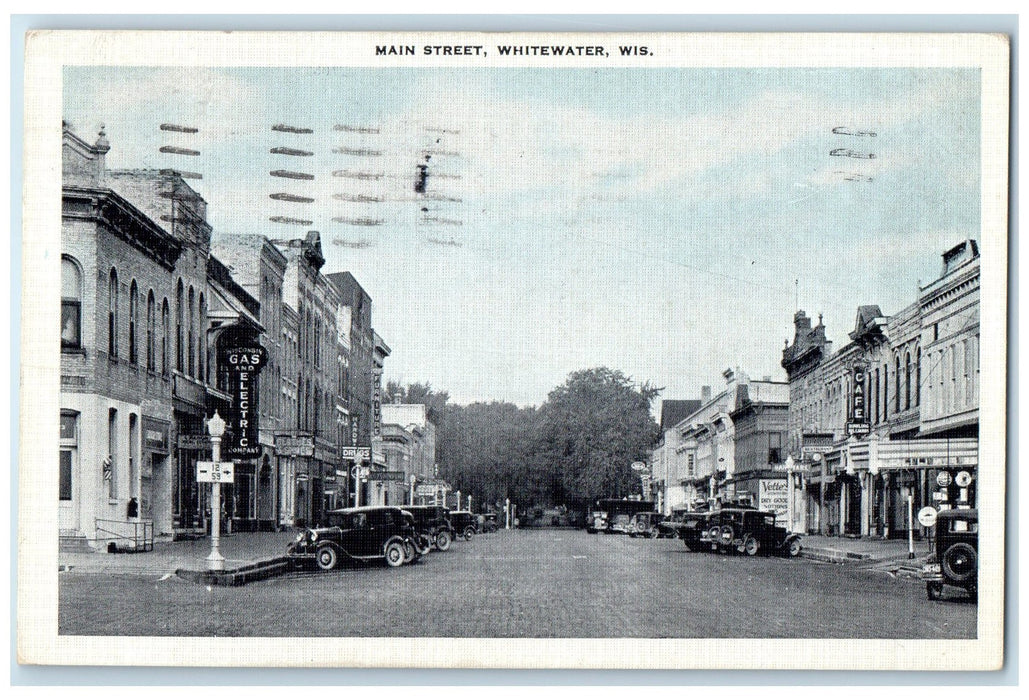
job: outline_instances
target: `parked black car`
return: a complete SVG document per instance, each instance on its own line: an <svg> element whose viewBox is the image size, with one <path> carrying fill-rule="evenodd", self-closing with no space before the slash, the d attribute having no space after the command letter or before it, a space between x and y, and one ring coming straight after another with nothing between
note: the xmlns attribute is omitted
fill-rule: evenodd
<svg viewBox="0 0 1029 700"><path fill-rule="evenodd" d="M417 531L428 539L432 546L441 551L448 551L455 536L455 532L449 518L450 511L446 507L433 505L403 505L403 510L411 513L414 519L414 526Z"/></svg>
<svg viewBox="0 0 1029 700"><path fill-rule="evenodd" d="M449 519L456 536L469 540L478 532L478 524L476 516L469 511L459 511L450 511Z"/></svg>
<svg viewBox="0 0 1029 700"><path fill-rule="evenodd" d="M684 545L688 550L695 551L711 548L711 540L709 536L709 524L713 514L709 511L687 511L676 514L676 520L666 520L659 525L659 530L671 532L671 536L678 537L683 540Z"/></svg>
<svg viewBox="0 0 1029 700"><path fill-rule="evenodd" d="M937 600L942 597L944 585L962 588L974 599L977 595L978 565L978 512L974 509L948 509L939 512L935 526L935 534L932 552L922 571L922 577L926 582L926 592L929 600Z"/></svg>
<svg viewBox="0 0 1029 700"><path fill-rule="evenodd" d="M730 552L734 551L752 556L759 553L780 555L794 557L799 555L802 548L799 534L790 533L785 528L775 525L776 517L774 513L747 508L724 508L711 515L708 525L708 537L720 550Z"/></svg>
<svg viewBox="0 0 1029 700"><path fill-rule="evenodd" d="M326 513L328 527L308 528L287 546L286 555L295 562L300 563L313 560L322 569L328 570L337 567L343 558L362 560L383 559L388 566L395 567L414 561L419 557L423 548L417 544L417 533L414 528L413 517L399 508L372 506L337 510Z"/></svg>

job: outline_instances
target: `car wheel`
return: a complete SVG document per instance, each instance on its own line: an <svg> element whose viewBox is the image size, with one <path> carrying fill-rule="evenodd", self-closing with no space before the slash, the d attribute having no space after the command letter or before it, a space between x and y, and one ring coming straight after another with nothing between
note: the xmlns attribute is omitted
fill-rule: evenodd
<svg viewBox="0 0 1029 700"><path fill-rule="evenodd" d="M586 532L589 534L596 534L597 532L598 531L594 528L586 528Z"/></svg>
<svg viewBox="0 0 1029 700"><path fill-rule="evenodd" d="M404 564L406 557L404 544L396 539L387 544L384 552L386 564L391 567L398 567Z"/></svg>
<svg viewBox="0 0 1029 700"><path fill-rule="evenodd" d="M435 545L439 551L447 551L450 547L452 543L452 537L450 531L443 530L437 533L435 541Z"/></svg>
<svg viewBox="0 0 1029 700"><path fill-rule="evenodd" d="M414 543L418 556L423 556L431 550L432 544L431 539L427 536L423 534L418 534L415 539Z"/></svg>
<svg viewBox="0 0 1029 700"><path fill-rule="evenodd" d="M743 547L744 553L748 556L755 556L758 552L760 548L758 540L752 536L748 536L745 540Z"/></svg>
<svg viewBox="0 0 1029 700"><path fill-rule="evenodd" d="M958 542L948 548L941 559L942 569L947 577L958 583L962 583L975 576L977 567L977 552L968 542Z"/></svg>
<svg viewBox="0 0 1029 700"><path fill-rule="evenodd" d="M787 544L787 555L790 557L797 557L800 553L802 549L801 543L799 538L792 538Z"/></svg>
<svg viewBox="0 0 1029 700"><path fill-rule="evenodd" d="M926 591L927 599L931 601L935 601L940 599L942 594L942 584L938 582L926 582Z"/></svg>
<svg viewBox="0 0 1029 700"><path fill-rule="evenodd" d="M325 545L319 548L316 553L316 561L319 567L324 570L330 570L337 567L339 559L336 551L333 547Z"/></svg>
<svg viewBox="0 0 1029 700"><path fill-rule="evenodd" d="M726 548L730 547L735 536L733 528L728 525L720 527L719 540L720 544Z"/></svg>
<svg viewBox="0 0 1029 700"><path fill-rule="evenodd" d="M467 525L464 529L463 533L466 540L471 540L476 532L475 527L471 525Z"/></svg>

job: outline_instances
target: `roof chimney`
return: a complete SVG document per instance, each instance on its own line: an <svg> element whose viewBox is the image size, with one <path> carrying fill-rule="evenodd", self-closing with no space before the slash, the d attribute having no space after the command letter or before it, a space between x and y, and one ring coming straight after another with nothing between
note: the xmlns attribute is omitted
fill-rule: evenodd
<svg viewBox="0 0 1029 700"><path fill-rule="evenodd" d="M705 403L711 400L712 392L710 386L702 386L701 397L701 401Z"/></svg>

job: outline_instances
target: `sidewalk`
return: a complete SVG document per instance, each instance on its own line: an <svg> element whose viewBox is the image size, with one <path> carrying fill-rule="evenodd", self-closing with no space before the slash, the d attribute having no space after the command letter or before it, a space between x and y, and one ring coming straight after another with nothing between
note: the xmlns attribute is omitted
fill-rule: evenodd
<svg viewBox="0 0 1029 700"><path fill-rule="evenodd" d="M89 573L151 574L155 575L174 574L178 571L202 572L207 570L206 558L212 549L209 536L205 538L155 543L153 551L110 554L106 552L83 553L73 552L58 552L59 570ZM225 559L225 570L230 571L283 557L288 543L296 537L297 531L238 533L221 536L219 551Z"/></svg>
<svg viewBox="0 0 1029 700"><path fill-rule="evenodd" d="M887 540L872 538L855 539L844 537L833 537L817 535L804 535L802 539L802 549L801 556L818 561L891 571L898 574L919 572L928 554L928 544L924 541L914 541L914 557L909 559L909 545L907 539Z"/></svg>

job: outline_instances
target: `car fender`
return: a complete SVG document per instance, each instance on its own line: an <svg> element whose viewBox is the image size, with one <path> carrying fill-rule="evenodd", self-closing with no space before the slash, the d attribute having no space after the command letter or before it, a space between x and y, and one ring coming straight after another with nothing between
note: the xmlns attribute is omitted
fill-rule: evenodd
<svg viewBox="0 0 1029 700"><path fill-rule="evenodd" d="M341 543L331 540L323 540L314 543L308 547L315 552L319 549L327 546L334 550L338 554L348 557L352 556L342 547Z"/></svg>

